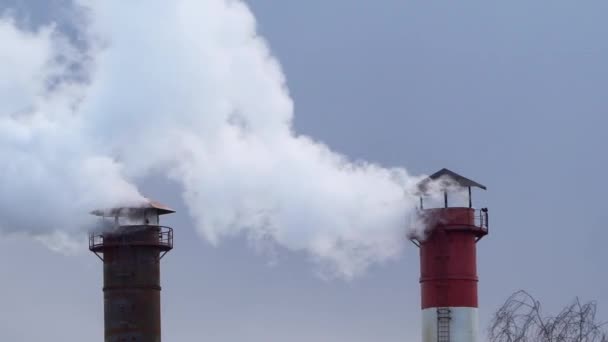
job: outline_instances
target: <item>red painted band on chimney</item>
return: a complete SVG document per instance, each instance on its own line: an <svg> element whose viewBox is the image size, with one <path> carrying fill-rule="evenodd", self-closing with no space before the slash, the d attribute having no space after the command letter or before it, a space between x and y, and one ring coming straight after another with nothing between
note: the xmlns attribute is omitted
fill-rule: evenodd
<svg viewBox="0 0 608 342"><path fill-rule="evenodd" d="M421 278L420 276L422 309L437 307L478 307L477 284L478 283L476 261L476 241L479 236L485 235L487 231L475 226L475 211L470 208L442 208L425 210L425 215L428 219L430 226L428 238L420 243Z"/></svg>

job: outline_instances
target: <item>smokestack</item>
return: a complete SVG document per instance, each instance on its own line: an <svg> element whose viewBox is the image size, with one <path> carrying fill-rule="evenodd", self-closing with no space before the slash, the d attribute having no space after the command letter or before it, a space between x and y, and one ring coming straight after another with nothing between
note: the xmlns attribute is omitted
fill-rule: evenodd
<svg viewBox="0 0 608 342"><path fill-rule="evenodd" d="M471 189L475 187L486 190L485 186L444 168L420 183L421 194L420 205L420 213L426 228L424 237L412 238L412 242L420 248L422 323L422 342L478 342L478 311L476 251L476 243L484 236L488 234L488 215L487 208L477 210L472 207ZM424 209L424 201L428 188L434 186L443 193L442 203L444 207ZM449 194L462 193L468 194L468 207L450 207Z"/></svg>
<svg viewBox="0 0 608 342"><path fill-rule="evenodd" d="M142 342L161 342L160 281L160 261L165 254L173 248L173 232L172 228L159 225L159 215L174 213L174 210L155 202L150 202L143 206L131 208L118 208L94 211L93 214L101 217L103 230L90 234L89 249L103 261L104 269L104 306L105 342L133 341Z"/></svg>

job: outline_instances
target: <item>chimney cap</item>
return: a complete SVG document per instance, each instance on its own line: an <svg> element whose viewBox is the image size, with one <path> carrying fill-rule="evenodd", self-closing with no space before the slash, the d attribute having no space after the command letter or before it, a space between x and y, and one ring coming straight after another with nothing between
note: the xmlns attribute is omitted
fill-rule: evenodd
<svg viewBox="0 0 608 342"><path fill-rule="evenodd" d="M92 211L91 214L97 216L127 216L135 210L152 210L156 211L157 215L162 215L174 213L176 211L163 204L154 200L146 199L146 202L138 206L134 206L130 207L129 206L104 209L100 209Z"/></svg>
<svg viewBox="0 0 608 342"><path fill-rule="evenodd" d="M421 181L418 185L419 190L424 193L426 192L428 183L438 180L446 178L450 180L454 183L444 185L446 188L450 185L455 183L457 185L464 188L470 188L475 187L487 190L486 186L479 183L456 173L446 168L443 168Z"/></svg>

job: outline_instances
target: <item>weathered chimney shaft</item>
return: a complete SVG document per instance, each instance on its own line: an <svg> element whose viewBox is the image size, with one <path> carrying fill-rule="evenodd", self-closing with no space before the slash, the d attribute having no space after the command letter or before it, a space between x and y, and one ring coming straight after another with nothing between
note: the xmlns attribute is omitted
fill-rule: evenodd
<svg viewBox="0 0 608 342"><path fill-rule="evenodd" d="M143 208L133 208L105 211L109 216L101 215L106 218L111 218L112 227L101 232L92 233L90 237L90 249L104 262L104 302L105 342L112 342L157 342L161 342L160 260L173 246L173 232L171 228L158 225L158 215L174 212L166 208L161 209L152 206ZM120 213L128 213L129 225L121 224ZM138 209L142 211L141 215L137 214ZM133 217L139 218L134 222Z"/></svg>

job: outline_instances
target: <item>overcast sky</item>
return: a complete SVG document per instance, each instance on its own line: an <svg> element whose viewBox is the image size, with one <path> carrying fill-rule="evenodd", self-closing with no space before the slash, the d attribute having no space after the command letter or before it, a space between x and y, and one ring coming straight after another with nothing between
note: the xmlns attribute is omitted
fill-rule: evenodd
<svg viewBox="0 0 608 342"><path fill-rule="evenodd" d="M608 164L605 148L608 105L608 2L599 0L580 2L560 0L490 2L472 1L445 3L422 1L273 1L249 0L260 30L282 65L295 103L295 130L322 141L346 155L390 166L402 166L415 173L430 173L445 166L488 186L488 192L477 196L476 205L490 207L491 233L478 244L481 327L486 328L490 314L514 291L524 288L542 300L547 310L554 310L576 297L598 300L601 317L608 318L608 278L605 271L608 212L605 208L606 189L603 173ZM407 249L399 260L375 266L361 278L350 281L320 279L304 255L281 251L276 264L248 248L246 240L232 239L214 248L196 234L175 186L160 176L141 181L140 188L179 211L165 222L175 227L176 247L162 262L163 336L165 341L247 341L391 342L420 340L420 315L417 249L404 239ZM86 251L72 257L53 253L39 243L22 237L0 236L0 341L101 341L103 335L102 264ZM33 26L61 19L68 1L0 0L0 9L15 9L27 25Z"/></svg>

